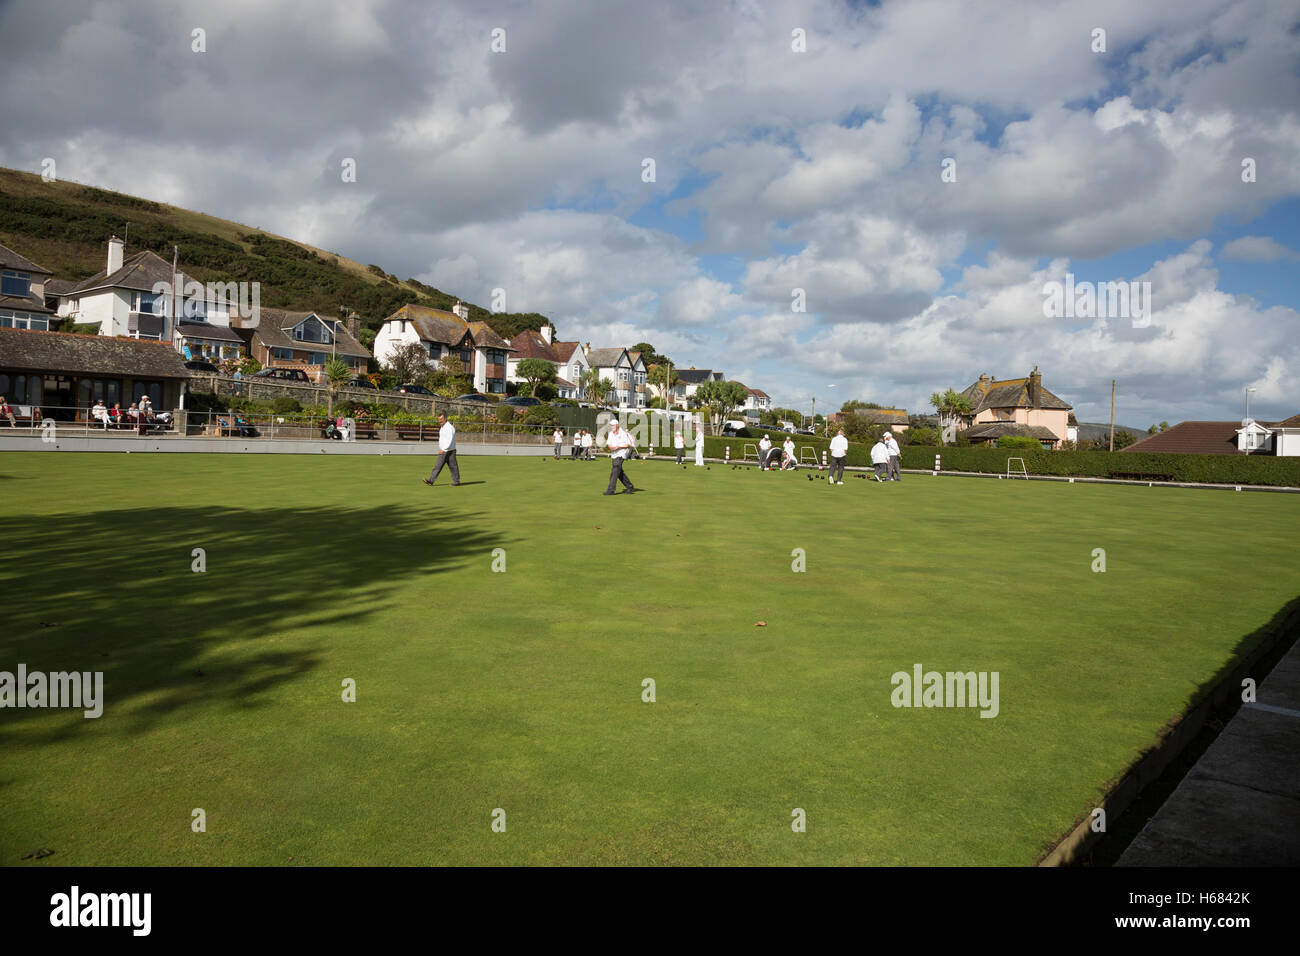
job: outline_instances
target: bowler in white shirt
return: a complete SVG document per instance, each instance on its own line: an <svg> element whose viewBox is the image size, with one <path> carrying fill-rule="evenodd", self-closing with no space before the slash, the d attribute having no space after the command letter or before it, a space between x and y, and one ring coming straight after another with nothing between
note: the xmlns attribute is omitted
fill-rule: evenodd
<svg viewBox="0 0 1300 956"><path fill-rule="evenodd" d="M606 441L611 453L612 464L608 489L603 495L616 495L616 483L621 481L625 488L625 493L630 494L637 490L623 470L624 461L631 455L634 444L632 436L615 421L610 430Z"/></svg>
<svg viewBox="0 0 1300 956"><path fill-rule="evenodd" d="M828 478L829 483L842 485L848 445L848 440L845 436L843 429L838 429L836 436L830 441L830 472Z"/></svg>
<svg viewBox="0 0 1300 956"><path fill-rule="evenodd" d="M450 468L453 486L458 486L460 482L457 460L454 425L448 421L445 414L439 414L438 418L440 425L438 445L439 453L436 464L430 476L422 481L432 486L445 465Z"/></svg>

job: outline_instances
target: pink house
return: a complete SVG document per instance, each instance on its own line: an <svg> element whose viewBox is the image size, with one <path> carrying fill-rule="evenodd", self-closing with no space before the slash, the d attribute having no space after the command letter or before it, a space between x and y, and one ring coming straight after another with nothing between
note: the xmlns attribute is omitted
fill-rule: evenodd
<svg viewBox="0 0 1300 956"><path fill-rule="evenodd" d="M994 444L999 437L1008 435L1027 436L1039 440L1044 448L1058 449L1069 434L1069 420L1072 406L1043 387L1039 370L1036 365L1028 377L1008 380L994 380L991 375L983 374L980 379L962 392L971 405L972 415L962 417L958 427L973 444Z"/></svg>

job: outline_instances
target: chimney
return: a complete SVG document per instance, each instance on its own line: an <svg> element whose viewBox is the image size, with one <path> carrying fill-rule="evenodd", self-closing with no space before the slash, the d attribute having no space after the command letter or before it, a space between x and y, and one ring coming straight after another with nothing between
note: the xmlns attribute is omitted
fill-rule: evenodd
<svg viewBox="0 0 1300 956"><path fill-rule="evenodd" d="M1029 383L1028 388L1031 407L1036 408L1041 407L1041 375L1036 364L1029 377Z"/></svg>
<svg viewBox="0 0 1300 956"><path fill-rule="evenodd" d="M107 271L110 275L120 269L123 265L124 253L124 245L123 240L114 235L109 238L108 245Z"/></svg>
<svg viewBox="0 0 1300 956"><path fill-rule="evenodd" d="M463 304L460 300L457 300L452 309L452 312L465 321L469 321L469 312L468 307Z"/></svg>
<svg viewBox="0 0 1300 956"><path fill-rule="evenodd" d="M552 344L554 329L549 324L541 327L540 332L541 336L548 345Z"/></svg>
<svg viewBox="0 0 1300 956"><path fill-rule="evenodd" d="M353 338L359 340L360 328L360 319L357 313L353 312L348 317L345 324L348 332Z"/></svg>
<svg viewBox="0 0 1300 956"><path fill-rule="evenodd" d="M584 356L588 356L591 350L590 342L586 342L583 347Z"/></svg>

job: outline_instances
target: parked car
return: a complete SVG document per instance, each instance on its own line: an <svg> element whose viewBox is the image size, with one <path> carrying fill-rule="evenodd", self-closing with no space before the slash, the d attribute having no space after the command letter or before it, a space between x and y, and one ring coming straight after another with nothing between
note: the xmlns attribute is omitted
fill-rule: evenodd
<svg viewBox="0 0 1300 956"><path fill-rule="evenodd" d="M457 397L454 401L463 402L471 402L492 403L492 400L480 393L468 393Z"/></svg>
<svg viewBox="0 0 1300 956"><path fill-rule="evenodd" d="M543 404L541 401L535 398L526 396L514 396L504 400L501 404L519 407L528 407L537 406Z"/></svg>
<svg viewBox="0 0 1300 956"><path fill-rule="evenodd" d="M359 377L350 381L344 387L369 389L378 391L378 387L374 383L368 379Z"/></svg>
<svg viewBox="0 0 1300 956"><path fill-rule="evenodd" d="M220 370L211 362L200 360L191 360L184 363L185 367L191 371L215 374Z"/></svg>
<svg viewBox="0 0 1300 956"><path fill-rule="evenodd" d="M302 369L282 368L264 368L256 373L251 377L306 382L310 382L308 375Z"/></svg>
<svg viewBox="0 0 1300 956"><path fill-rule="evenodd" d="M751 437L751 434L747 426L742 423L734 421L727 421L723 423L722 437Z"/></svg>
<svg viewBox="0 0 1300 956"><path fill-rule="evenodd" d="M430 390L417 384L402 384L395 391L405 394L413 394L431 396L436 394Z"/></svg>

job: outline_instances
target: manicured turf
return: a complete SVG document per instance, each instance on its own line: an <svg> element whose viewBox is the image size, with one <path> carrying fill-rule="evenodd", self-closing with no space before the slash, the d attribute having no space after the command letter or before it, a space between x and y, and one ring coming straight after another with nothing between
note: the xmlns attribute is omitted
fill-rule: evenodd
<svg viewBox="0 0 1300 956"><path fill-rule="evenodd" d="M602 498L609 464L463 457L461 488L423 486L428 458L14 453L0 457L0 670L104 670L106 705L100 720L58 710L0 709L0 860L9 865L39 847L56 851L38 864L237 864L626 863L1029 864L1094 806L1101 793L1263 624L1300 592L1300 498L1283 495L910 476L890 486L848 477L842 488L796 476L636 461L628 470L645 494ZM999 672L1000 712L892 707L892 673L924 669ZM792 809L807 811L807 833L791 832ZM806 549L807 572L792 573L792 549ZM191 832L192 809L206 811L207 833ZM192 548L206 549L206 573L192 572ZM642 702L642 679L655 679L657 702ZM506 833L491 831L493 809L506 810ZM356 680L357 702L340 700L344 679ZM1092 572L1094 548L1105 548L1107 572ZM506 573L491 571L495 548L505 549Z"/></svg>

